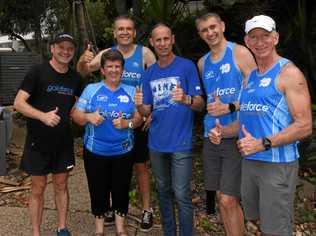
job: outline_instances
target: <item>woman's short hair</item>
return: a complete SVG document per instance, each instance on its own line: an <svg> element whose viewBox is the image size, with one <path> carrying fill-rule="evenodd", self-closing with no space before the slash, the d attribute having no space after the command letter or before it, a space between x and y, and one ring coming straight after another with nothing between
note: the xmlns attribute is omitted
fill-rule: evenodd
<svg viewBox="0 0 316 236"><path fill-rule="evenodd" d="M124 62L125 62L124 58L122 54L119 50L115 49L109 49L103 53L101 57L101 61L100 63L101 67L104 67L105 63L107 60L112 61L120 61L122 65L123 68L124 66Z"/></svg>

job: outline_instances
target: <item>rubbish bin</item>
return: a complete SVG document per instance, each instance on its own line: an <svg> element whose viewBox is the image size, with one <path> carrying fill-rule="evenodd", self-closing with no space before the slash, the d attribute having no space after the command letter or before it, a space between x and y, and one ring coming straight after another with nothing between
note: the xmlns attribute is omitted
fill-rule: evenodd
<svg viewBox="0 0 316 236"><path fill-rule="evenodd" d="M2 107L0 107L0 176L7 175L7 171L6 152L7 148L11 139L12 131L12 114L9 110Z"/></svg>

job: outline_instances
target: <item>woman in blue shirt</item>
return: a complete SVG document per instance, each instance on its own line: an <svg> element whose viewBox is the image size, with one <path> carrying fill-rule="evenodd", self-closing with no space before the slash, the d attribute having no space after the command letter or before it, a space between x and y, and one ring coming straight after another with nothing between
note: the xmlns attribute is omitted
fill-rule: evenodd
<svg viewBox="0 0 316 236"><path fill-rule="evenodd" d="M123 70L124 60L122 55L118 50L112 49L103 53L101 60L101 73L104 77L104 80L89 85L85 88L78 101L73 112L72 116L75 122L85 126L84 143L84 162L90 195L92 212L95 217L96 231L96 235L103 235L104 214L110 210L115 211L115 222L117 235L127 235L124 226L124 218L128 211L129 197L128 193L131 179L133 162L131 154L133 146L133 129L141 124L141 116L137 113L133 99L135 94L135 88L120 83ZM112 198L112 208L110 202L110 194Z"/></svg>

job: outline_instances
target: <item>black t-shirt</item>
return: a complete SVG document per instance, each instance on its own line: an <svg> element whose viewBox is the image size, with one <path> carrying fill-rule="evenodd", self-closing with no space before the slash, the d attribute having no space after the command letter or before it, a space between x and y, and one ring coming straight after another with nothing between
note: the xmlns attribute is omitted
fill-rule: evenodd
<svg viewBox="0 0 316 236"><path fill-rule="evenodd" d="M59 124L54 127L50 127L38 120L28 118L27 124L28 132L28 136L32 139L33 147L43 151L50 151L67 146L71 146L73 142L70 121L70 112L76 100L76 97L79 97L82 90L82 85L80 75L70 68L66 73L57 73L49 63L49 61L41 64L33 66L26 75L19 89L26 91L30 95L28 103L40 111L47 112L51 111L58 107L58 114L61 119Z"/></svg>

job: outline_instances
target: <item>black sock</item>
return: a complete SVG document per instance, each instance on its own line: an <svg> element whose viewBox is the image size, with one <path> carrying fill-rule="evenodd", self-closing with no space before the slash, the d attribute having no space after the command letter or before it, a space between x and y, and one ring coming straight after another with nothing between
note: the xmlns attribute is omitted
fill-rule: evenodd
<svg viewBox="0 0 316 236"><path fill-rule="evenodd" d="M208 215L213 214L217 213L216 212L215 205L215 201L216 191L214 191L206 190L206 212Z"/></svg>

